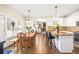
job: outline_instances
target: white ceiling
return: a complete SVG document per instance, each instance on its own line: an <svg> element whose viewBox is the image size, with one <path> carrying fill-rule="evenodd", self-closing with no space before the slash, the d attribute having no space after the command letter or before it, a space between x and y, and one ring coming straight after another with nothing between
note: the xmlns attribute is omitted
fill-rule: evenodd
<svg viewBox="0 0 79 59"><path fill-rule="evenodd" d="M29 15L28 14L28 12L26 11L30 10L31 12L30 13L30 17L54 17L55 15L55 7L56 5L54 4L13 4L9 5L9 4L5 6L7 6L14 9L15 10L25 16ZM79 4L60 4L58 5L57 6L58 6L57 11L57 16L66 16L71 13L79 9Z"/></svg>

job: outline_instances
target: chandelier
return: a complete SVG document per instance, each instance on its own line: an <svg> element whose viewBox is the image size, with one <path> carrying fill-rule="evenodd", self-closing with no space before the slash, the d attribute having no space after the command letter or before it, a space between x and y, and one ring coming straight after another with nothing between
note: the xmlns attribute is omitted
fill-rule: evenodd
<svg viewBox="0 0 79 59"><path fill-rule="evenodd" d="M30 32L32 27L32 23L30 19L30 10L28 10L28 15L26 23L26 28L28 31L29 34Z"/></svg>

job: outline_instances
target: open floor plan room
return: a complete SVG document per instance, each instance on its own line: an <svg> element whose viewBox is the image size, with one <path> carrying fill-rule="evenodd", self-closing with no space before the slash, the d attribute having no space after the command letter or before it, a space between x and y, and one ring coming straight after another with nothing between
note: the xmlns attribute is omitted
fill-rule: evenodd
<svg viewBox="0 0 79 59"><path fill-rule="evenodd" d="M0 54L79 54L79 4L0 4Z"/></svg>

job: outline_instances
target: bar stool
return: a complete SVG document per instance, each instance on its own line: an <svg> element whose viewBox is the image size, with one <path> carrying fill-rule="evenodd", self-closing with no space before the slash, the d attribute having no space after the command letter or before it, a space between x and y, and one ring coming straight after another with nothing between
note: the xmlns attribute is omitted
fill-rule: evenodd
<svg viewBox="0 0 79 59"><path fill-rule="evenodd" d="M55 47L55 36L53 36L50 32L46 32L47 42L46 40L46 44L47 46L49 42L51 47L52 47L52 42L54 47ZM53 43L52 41L53 39Z"/></svg>

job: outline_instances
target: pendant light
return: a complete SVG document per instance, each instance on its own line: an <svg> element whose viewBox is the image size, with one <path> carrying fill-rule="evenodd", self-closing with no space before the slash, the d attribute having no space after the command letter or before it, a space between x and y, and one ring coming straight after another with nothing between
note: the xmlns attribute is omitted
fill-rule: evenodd
<svg viewBox="0 0 79 59"><path fill-rule="evenodd" d="M57 24L56 25L57 34L57 38L59 38L59 27L60 27L58 22L57 11L58 6L55 6L55 16Z"/></svg>
<svg viewBox="0 0 79 59"><path fill-rule="evenodd" d="M53 7L55 8L55 14L54 18L55 16L54 20L55 18L54 23L55 28L56 26L58 21L57 18L58 18L57 15L57 10L58 6Z"/></svg>
<svg viewBox="0 0 79 59"><path fill-rule="evenodd" d="M30 10L28 10L28 19L26 20L30 21Z"/></svg>
<svg viewBox="0 0 79 59"><path fill-rule="evenodd" d="M57 7L59 6L55 6L55 18L57 18Z"/></svg>

